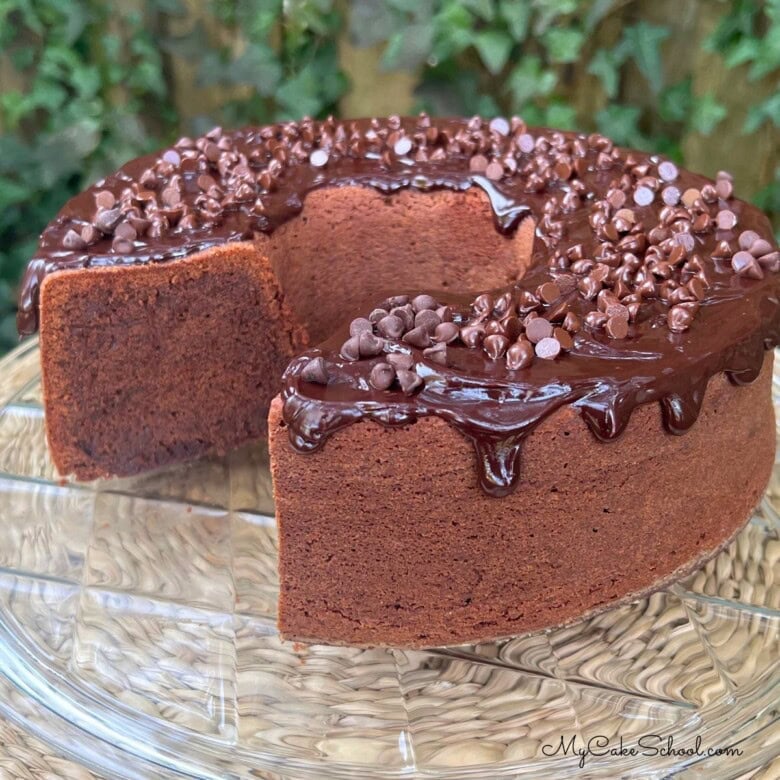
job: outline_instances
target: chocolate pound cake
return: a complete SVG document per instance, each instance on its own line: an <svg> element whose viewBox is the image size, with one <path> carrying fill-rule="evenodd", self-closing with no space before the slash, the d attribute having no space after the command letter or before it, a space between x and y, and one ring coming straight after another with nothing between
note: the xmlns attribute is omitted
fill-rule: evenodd
<svg viewBox="0 0 780 780"><path fill-rule="evenodd" d="M421 646L480 641L565 623L678 578L726 544L743 525L765 486L774 456L770 349L778 343L780 258L766 217L735 197L728 173L711 180L679 169L669 160L615 147L607 138L529 128L519 119L436 120L419 118L289 123L182 140L161 154L138 159L70 202L44 233L23 285L18 319L22 334L39 328L48 438L57 469L83 479L130 473L229 448L269 433L280 537L280 629L288 638L339 643Z"/></svg>

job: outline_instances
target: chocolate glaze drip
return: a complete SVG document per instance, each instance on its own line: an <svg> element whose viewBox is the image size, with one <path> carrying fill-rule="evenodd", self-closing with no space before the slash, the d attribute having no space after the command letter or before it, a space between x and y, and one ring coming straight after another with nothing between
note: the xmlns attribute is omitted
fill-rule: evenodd
<svg viewBox="0 0 780 780"><path fill-rule="evenodd" d="M258 232L269 232L301 211L306 194L319 187L368 186L389 194L403 188L464 190L477 185L487 194L498 230L509 236L528 214L535 218L537 239L526 277L509 289L515 298L556 277L555 256L599 258L604 245L592 220L593 206L624 180L630 211L645 236L675 221L662 219L664 204L658 191L647 203L642 178L659 164L658 158L613 148L607 139L529 129L515 119L509 134L490 131L480 121L420 119L388 120L389 128L374 120L290 124L212 135L210 144L233 156L225 165L202 143L184 139L175 147L180 158L180 198L172 207L158 197L148 209L150 180L158 192L170 179L157 155L140 158L70 201L46 230L23 281L18 318L20 334L33 333L37 327L38 292L43 278L51 272L102 266L169 261L227 241L251 240ZM669 433L682 435L697 419L708 380L723 371L737 384L753 381L760 371L764 352L780 341L780 290L776 273L738 275L719 249L727 241L733 254L739 233L751 231L772 242L768 221L757 209L731 197L719 189L716 208L728 208L737 223L733 229L694 229L685 235L706 276L706 291L693 322L678 333L667 327L669 300L645 299L626 339L611 338L593 327L577 332L570 352L558 360L537 360L529 368L509 371L505 362L488 360L481 350L451 344L446 367L425 357L420 350L388 339L384 350L411 352L425 386L410 397L397 390L377 391L366 381L372 364L379 360L348 362L340 356L336 340L293 360L283 378L284 416L293 446L304 453L318 448L336 431L357 421L371 420L387 426L407 425L429 414L443 418L473 443L482 487L490 495L502 497L514 489L522 473L522 441L545 418L564 405L574 406L598 440L610 441L622 434L636 405L658 402ZM65 249L67 233L94 223L96 192L110 191L125 208L137 206L144 218L161 214L170 228L153 237L139 234L129 251L118 252L108 236L100 236L85 249ZM326 359L330 382L325 386L302 380L301 371L315 355ZM679 191L716 189L709 179L681 170L672 182ZM217 208L205 204L199 176L213 175L224 195ZM566 142L574 149L575 165L545 161L544 153ZM643 254L643 244L634 232L612 241L621 253ZM456 296L441 295L438 303L452 306L457 323L469 317L469 304ZM595 309L592 301L570 294L570 309L583 318ZM398 138L420 139L415 156ZM503 162L503 173L485 167L486 160ZM311 149L326 150L315 162Z"/></svg>

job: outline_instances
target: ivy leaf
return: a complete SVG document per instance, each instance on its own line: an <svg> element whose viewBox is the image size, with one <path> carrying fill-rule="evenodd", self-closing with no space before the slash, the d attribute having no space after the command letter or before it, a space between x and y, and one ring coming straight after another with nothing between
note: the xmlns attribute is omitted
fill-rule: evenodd
<svg viewBox="0 0 780 780"><path fill-rule="evenodd" d="M743 133L752 133L759 129L765 122L770 121L777 127L780 127L780 90L761 103L749 109L743 129Z"/></svg>
<svg viewBox="0 0 780 780"><path fill-rule="evenodd" d="M447 3L437 15L434 22L437 31L429 62L433 66L444 60L451 58L468 48L474 42L473 18L465 8L457 2Z"/></svg>
<svg viewBox="0 0 780 780"><path fill-rule="evenodd" d="M427 60L432 48L433 38L433 27L430 22L411 24L399 32L394 33L389 40L380 62L382 70L415 70Z"/></svg>
<svg viewBox="0 0 780 780"><path fill-rule="evenodd" d="M657 94L663 85L663 70L660 49L660 45L670 34L669 27L654 25L642 21L634 25L625 28L619 46L621 53L633 59L641 73L648 82L653 92Z"/></svg>
<svg viewBox="0 0 780 780"><path fill-rule="evenodd" d="M534 0L531 4L537 13L534 29L535 34L542 35L552 24L558 18L572 14L577 10L577 0Z"/></svg>
<svg viewBox="0 0 780 780"><path fill-rule="evenodd" d="M780 9L778 9L778 19L772 26L764 37L759 43L758 53L748 74L749 80L757 80L780 68Z"/></svg>
<svg viewBox="0 0 780 780"><path fill-rule="evenodd" d="M486 30L477 34L474 44L483 62L490 73L496 75L502 70L508 59L513 43L511 37L507 34L498 30Z"/></svg>
<svg viewBox="0 0 780 780"><path fill-rule="evenodd" d="M231 83L252 85L262 96L269 96L273 94L280 80L282 71L281 66L271 48L265 44L256 43L248 45L241 55L228 66L226 74Z"/></svg>
<svg viewBox="0 0 780 780"><path fill-rule="evenodd" d="M516 0L501 0L500 5L500 15L508 25L510 34L515 42L520 42L524 41L527 35L532 9L531 4L526 2L516 2Z"/></svg>
<svg viewBox="0 0 780 780"><path fill-rule="evenodd" d="M349 32L351 40L359 47L368 47L379 43L388 39L394 30L394 18L387 4L381 0L353 0L350 6L349 15Z"/></svg>
<svg viewBox="0 0 780 780"><path fill-rule="evenodd" d="M688 77L664 90L660 95L658 107L660 117L665 121L682 123L686 122L691 112L693 104L692 79Z"/></svg>
<svg viewBox="0 0 780 780"><path fill-rule="evenodd" d="M621 64L618 56L614 50L599 49L592 58L589 63L587 69L588 73L598 77L607 96L612 99L616 96L618 91L620 74L619 69Z"/></svg>
<svg viewBox="0 0 780 780"><path fill-rule="evenodd" d="M524 58L511 72L508 79L508 87L514 99L515 109L522 110L526 103L536 96L547 95L553 90L557 82L557 77L554 72L543 68L539 57L532 55Z"/></svg>
<svg viewBox="0 0 780 780"><path fill-rule="evenodd" d="M739 65L755 60L760 51L761 43L760 39L751 37L749 38L743 38L728 50L724 58L725 65L729 68L733 68Z"/></svg>
<svg viewBox="0 0 780 780"><path fill-rule="evenodd" d="M461 0L463 6L472 12L481 19L487 22L492 21L495 15L495 9L492 0Z"/></svg>
<svg viewBox="0 0 780 780"><path fill-rule="evenodd" d="M568 28L551 28L543 35L543 42L553 63L569 63L574 62L578 59L584 40L584 33L578 29L570 27Z"/></svg>
<svg viewBox="0 0 780 780"><path fill-rule="evenodd" d="M596 113L595 117L598 131L610 137L617 143L621 145L636 147L643 147L645 139L639 129L640 111L639 107L614 104L610 104Z"/></svg>
<svg viewBox="0 0 780 780"><path fill-rule="evenodd" d="M691 126L695 131L708 136L718 124L724 119L727 114L727 109L721 104L716 99L713 95L709 93L701 97L694 97L691 112Z"/></svg>
<svg viewBox="0 0 780 780"><path fill-rule="evenodd" d="M572 106L559 102L554 102L547 106L544 112L543 124L548 127L552 127L561 128L567 130L575 129L576 125L576 111Z"/></svg>
<svg viewBox="0 0 780 780"><path fill-rule="evenodd" d="M617 4L617 0L595 0L588 11L585 20L584 27L587 32L591 32L613 9Z"/></svg>

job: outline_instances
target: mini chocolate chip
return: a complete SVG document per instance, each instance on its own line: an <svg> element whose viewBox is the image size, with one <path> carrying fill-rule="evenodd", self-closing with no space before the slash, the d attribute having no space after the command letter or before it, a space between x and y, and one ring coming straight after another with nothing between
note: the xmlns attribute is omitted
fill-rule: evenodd
<svg viewBox="0 0 780 780"><path fill-rule="evenodd" d="M687 282L687 287L693 297L697 300L703 300L706 294L706 289L704 284L701 279L697 277L694 277Z"/></svg>
<svg viewBox="0 0 780 780"><path fill-rule="evenodd" d="M397 377L402 390L408 396L412 395L422 389L424 383L421 377L416 372L400 368L397 371Z"/></svg>
<svg viewBox="0 0 780 780"><path fill-rule="evenodd" d="M701 196L700 190L693 188L689 188L683 192L681 198L683 205L687 207L691 207Z"/></svg>
<svg viewBox="0 0 780 780"><path fill-rule="evenodd" d="M411 354L403 352L391 352L385 356L385 360L389 363L396 369L402 369L411 370L414 364L414 360Z"/></svg>
<svg viewBox="0 0 780 780"><path fill-rule="evenodd" d="M327 369L327 365L323 357L316 357L309 360L303 367L301 371L301 378L305 381L316 384L327 385L329 377Z"/></svg>
<svg viewBox="0 0 780 780"><path fill-rule="evenodd" d="M429 309L424 309L416 314L415 319L415 327L424 327L432 334L435 330L436 326L440 324L440 319L435 312Z"/></svg>
<svg viewBox="0 0 780 780"><path fill-rule="evenodd" d="M501 179L505 173L503 167L500 162L494 161L490 162L485 170L485 175L488 179L496 181Z"/></svg>
<svg viewBox="0 0 780 780"><path fill-rule="evenodd" d="M658 166L658 174L661 179L668 182L673 181L678 177L679 172L677 167L672 161L663 161Z"/></svg>
<svg viewBox="0 0 780 780"><path fill-rule="evenodd" d="M404 342L421 349L425 348L431 345L431 338L430 333L426 327L415 327L407 332L403 337Z"/></svg>
<svg viewBox="0 0 780 780"><path fill-rule="evenodd" d="M551 337L553 333L553 326L548 320L542 317L536 317L526 324L526 335L529 340L535 344L545 338Z"/></svg>
<svg viewBox="0 0 780 780"><path fill-rule="evenodd" d="M112 209L116 203L116 196L110 191L104 190L95 193L95 203L98 209Z"/></svg>
<svg viewBox="0 0 780 780"><path fill-rule="evenodd" d="M711 254L713 258L721 258L732 257L733 251L731 247L727 241L719 241L716 245Z"/></svg>
<svg viewBox="0 0 780 780"><path fill-rule="evenodd" d="M395 368L390 364L386 362L379 362L372 367L369 376L369 383L376 389L382 391L389 389L395 380L396 372Z"/></svg>
<svg viewBox="0 0 780 780"><path fill-rule="evenodd" d="M561 290L555 282L546 282L536 289L536 295L545 303L550 304L557 300L561 295Z"/></svg>
<svg viewBox="0 0 780 780"><path fill-rule="evenodd" d="M617 302L609 302L603 312L610 318L620 318L628 320L628 310L626 306Z"/></svg>
<svg viewBox="0 0 780 780"><path fill-rule="evenodd" d="M473 303L472 306L476 312L488 314L494 309L494 299L490 295L485 293L478 296Z"/></svg>
<svg viewBox="0 0 780 780"><path fill-rule="evenodd" d="M516 138L518 148L522 153L529 154L535 150L535 139L530 133L523 133Z"/></svg>
<svg viewBox="0 0 780 780"><path fill-rule="evenodd" d="M533 363L534 355L534 349L530 342L524 340L513 344L507 349L506 357L507 367L511 370L517 370L525 368L529 366Z"/></svg>
<svg viewBox="0 0 780 780"><path fill-rule="evenodd" d="M405 156L411 151L413 144L412 140L408 137L401 137L395 142L393 149L394 153L399 156Z"/></svg>
<svg viewBox="0 0 780 780"><path fill-rule="evenodd" d="M133 225L128 222L120 222L116 227L114 231L115 237L125 239L129 241L135 241L137 237L137 232L133 226Z"/></svg>
<svg viewBox="0 0 780 780"><path fill-rule="evenodd" d="M489 129L503 136L507 136L510 131L510 123L503 117L495 117L489 121Z"/></svg>
<svg viewBox="0 0 780 780"><path fill-rule="evenodd" d="M122 212L120 208L114 208L110 209L99 209L95 217L94 222L96 227L104 233L110 234L122 218Z"/></svg>
<svg viewBox="0 0 780 780"><path fill-rule="evenodd" d="M761 266L773 273L780 271L780 251L773 251L758 258L758 261Z"/></svg>
<svg viewBox="0 0 780 780"><path fill-rule="evenodd" d="M398 316L391 314L387 314L377 322L377 329L380 335L386 338L393 339L399 339L403 334L405 330L404 321Z"/></svg>
<svg viewBox="0 0 780 780"><path fill-rule="evenodd" d="M112 250L117 253L122 254L129 254L134 248L133 242L123 238L119 237L112 240Z"/></svg>
<svg viewBox="0 0 780 780"><path fill-rule="evenodd" d="M760 238L753 242L749 249L750 253L755 257L759 258L773 251L771 244L765 239Z"/></svg>
<svg viewBox="0 0 780 780"><path fill-rule="evenodd" d="M475 348L479 346L484 338L485 334L485 329L483 325L479 324L465 325L460 331L460 338L465 345L470 348Z"/></svg>
<svg viewBox="0 0 780 780"><path fill-rule="evenodd" d="M590 328L597 330L603 328L606 324L608 320L607 315L599 311L590 311L585 317L584 323Z"/></svg>
<svg viewBox="0 0 780 780"><path fill-rule="evenodd" d="M75 250L86 248L87 243L79 233L72 229L69 229L62 240L63 245L66 249Z"/></svg>
<svg viewBox="0 0 780 780"><path fill-rule="evenodd" d="M359 338L360 338L359 334L346 339L340 350L340 355L345 359L349 361L356 361L360 359Z"/></svg>
<svg viewBox="0 0 780 780"><path fill-rule="evenodd" d="M328 152L323 149L315 149L309 156L309 161L312 166L317 167L323 167L328 163L329 157Z"/></svg>
<svg viewBox="0 0 780 780"><path fill-rule="evenodd" d="M506 336L498 334L491 334L486 336L483 342L483 349L491 360L499 360L506 352L510 344L509 340Z"/></svg>
<svg viewBox="0 0 780 780"><path fill-rule="evenodd" d="M571 333L576 333L582 328L582 319L575 313L570 311L566 315L563 321L562 326L563 328Z"/></svg>
<svg viewBox="0 0 780 780"><path fill-rule="evenodd" d="M555 282L559 289L561 294L566 295L574 291L577 286L577 280L574 275L566 273L557 275L555 279Z"/></svg>
<svg viewBox="0 0 780 780"><path fill-rule="evenodd" d="M762 279L764 275L761 266L753 255L748 251L742 250L734 254L731 262L733 270L740 276L753 279Z"/></svg>
<svg viewBox="0 0 780 780"><path fill-rule="evenodd" d="M573 345L573 340L568 331L561 327L554 328L553 337L560 343L562 351L568 351L572 349Z"/></svg>
<svg viewBox="0 0 780 780"><path fill-rule="evenodd" d="M436 309L436 314L438 315L441 322L452 322L452 311L451 307L447 306L441 306Z"/></svg>
<svg viewBox="0 0 780 780"><path fill-rule="evenodd" d="M413 299L411 303L413 310L417 313L424 310L435 310L438 308L438 304L432 296L424 294L420 294Z"/></svg>
<svg viewBox="0 0 780 780"><path fill-rule="evenodd" d="M398 296L393 296L387 299L387 305L388 311L396 307L400 307L409 304L411 298L407 295L396 295Z"/></svg>
<svg viewBox="0 0 780 780"><path fill-rule="evenodd" d="M648 187L644 186L641 186L636 188L633 194L633 199L636 204L640 206L647 206L651 204L655 197L654 191Z"/></svg>
<svg viewBox="0 0 780 780"><path fill-rule="evenodd" d="M359 353L360 358L373 357L382 353L384 348L384 340L376 336L370 330L357 333Z"/></svg>
<svg viewBox="0 0 780 780"><path fill-rule="evenodd" d="M538 357L543 359L550 360L554 359L561 353L561 345L559 341L551 337L545 337L536 344L535 348L535 352Z"/></svg>
<svg viewBox="0 0 780 780"><path fill-rule="evenodd" d="M718 197L724 200L728 200L733 195L733 184L731 180L724 178L719 178L716 182L715 186Z"/></svg>
<svg viewBox="0 0 780 780"><path fill-rule="evenodd" d="M667 314L667 323L669 330L675 333L681 333L688 329L693 321L694 315L690 309L683 305L677 305L670 308Z"/></svg>
<svg viewBox="0 0 780 780"><path fill-rule="evenodd" d="M443 365L447 365L447 346L443 343L438 343L423 350L423 357L428 360Z"/></svg>
<svg viewBox="0 0 780 780"><path fill-rule="evenodd" d="M675 186L668 186L663 189L661 194L663 203L669 206L675 206L680 202L681 196L680 190Z"/></svg>
<svg viewBox="0 0 780 780"><path fill-rule="evenodd" d="M399 306L391 309L390 314L398 317L403 321L405 330L411 329L414 325L414 319L415 315L413 310L411 304L406 304L403 306Z"/></svg>
<svg viewBox="0 0 780 780"><path fill-rule="evenodd" d="M628 333L628 312L626 308L626 316L616 316L608 317L605 327L608 337L615 339L622 339L626 337Z"/></svg>
<svg viewBox="0 0 780 780"><path fill-rule="evenodd" d="M731 230L737 225L737 216L731 211L727 209L723 209L718 212L716 219L717 226L719 230Z"/></svg>
<svg viewBox="0 0 780 780"><path fill-rule="evenodd" d="M745 230L740 233L738 240L739 247L742 249L749 250L754 242L760 239L760 237L758 233L752 230Z"/></svg>
<svg viewBox="0 0 780 780"><path fill-rule="evenodd" d="M370 313L368 318L371 323L375 324L388 315L387 310L382 308L376 308Z"/></svg>
<svg viewBox="0 0 780 780"><path fill-rule="evenodd" d="M483 154L479 154L472 156L469 162L469 168L471 172L478 173L484 173L489 163L488 159Z"/></svg>
<svg viewBox="0 0 780 780"><path fill-rule="evenodd" d="M80 235L86 245L91 245L98 241L101 237L100 231L93 225L89 224L82 227Z"/></svg>
<svg viewBox="0 0 780 780"><path fill-rule="evenodd" d="M362 332L366 331L369 332L373 332L373 326L369 319L360 317L352 320L349 326L349 330L350 336L358 335Z"/></svg>
<svg viewBox="0 0 780 780"><path fill-rule="evenodd" d="M459 337L459 327L454 322L448 321L450 322L442 322L436 326L433 336L433 341L444 343L450 343Z"/></svg>

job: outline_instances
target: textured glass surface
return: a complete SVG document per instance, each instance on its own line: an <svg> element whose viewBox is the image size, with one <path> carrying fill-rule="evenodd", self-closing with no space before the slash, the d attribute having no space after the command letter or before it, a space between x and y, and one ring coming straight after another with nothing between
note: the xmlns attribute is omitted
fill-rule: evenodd
<svg viewBox="0 0 780 780"><path fill-rule="evenodd" d="M456 778L664 777L673 771L687 777L732 778L762 765L780 752L780 571L780 469L748 526L730 547L682 584L571 627L502 642L426 651L348 649L281 642L273 625L276 601L275 534L267 455L263 446L140 477L79 485L56 478L46 452L36 344L30 341L0 363L0 712L55 748L109 777ZM630 755L654 736L672 737L675 750L691 747L701 737L701 755ZM573 736L578 749L590 738L595 753L623 746L624 755L585 755L545 755ZM742 755L709 756L706 749L732 746Z"/></svg>

